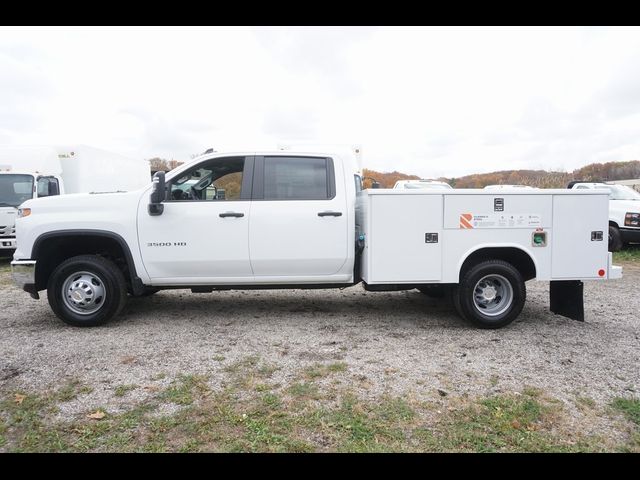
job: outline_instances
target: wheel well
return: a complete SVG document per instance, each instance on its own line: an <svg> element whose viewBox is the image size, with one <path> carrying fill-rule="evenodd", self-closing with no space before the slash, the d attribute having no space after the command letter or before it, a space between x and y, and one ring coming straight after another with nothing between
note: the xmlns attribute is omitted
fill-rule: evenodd
<svg viewBox="0 0 640 480"><path fill-rule="evenodd" d="M32 259L37 260L36 277L36 287L38 291L46 288L50 276L57 266L69 258L79 255L97 255L110 260L122 271L127 283L128 291L137 286L135 267L128 248L121 237L104 233L75 232L69 233L50 234L37 239L32 252Z"/></svg>
<svg viewBox="0 0 640 480"><path fill-rule="evenodd" d="M609 226L613 226L614 227L619 228L618 224L615 222L610 220L609 222Z"/></svg>
<svg viewBox="0 0 640 480"><path fill-rule="evenodd" d="M485 248L475 251L466 258L461 268L459 276L461 278L464 272L473 266L481 262L488 260L502 260L507 262L514 266L521 274L525 281L530 280L536 277L536 270L535 265L531 257L525 251L512 247L495 247L493 248Z"/></svg>

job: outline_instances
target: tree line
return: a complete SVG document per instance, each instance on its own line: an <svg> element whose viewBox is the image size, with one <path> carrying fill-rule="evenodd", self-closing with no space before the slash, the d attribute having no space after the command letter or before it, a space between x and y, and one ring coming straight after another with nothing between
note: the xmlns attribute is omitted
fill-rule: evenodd
<svg viewBox="0 0 640 480"><path fill-rule="evenodd" d="M594 182L634 179L640 179L640 160L599 163L593 163L570 172L537 170L507 170L481 174L473 174L460 177L440 177L434 180L444 181L456 188L482 188L488 185L503 184L509 184L526 185L541 188L565 188L571 180L580 180ZM382 188L392 188L395 183L400 180L416 180L422 177L397 171L387 172L380 172L369 169L363 169L364 187L370 189L373 179L380 183ZM156 157L149 160L152 171L169 171L185 163L174 159L169 160Z"/></svg>
<svg viewBox="0 0 640 480"><path fill-rule="evenodd" d="M541 188L565 188L570 181L579 180L593 182L599 182L632 179L640 179L640 160L600 163L593 163L570 172L537 170L507 170L481 174L473 174L456 178L439 177L435 180L447 182L454 188L482 188L488 185L509 184L526 185ZM364 169L363 173L365 177L373 178L381 184L382 188L391 188L399 180L419 179L420 177L395 171L391 172L379 172L374 170ZM372 180L368 179L364 181L366 189L371 186Z"/></svg>

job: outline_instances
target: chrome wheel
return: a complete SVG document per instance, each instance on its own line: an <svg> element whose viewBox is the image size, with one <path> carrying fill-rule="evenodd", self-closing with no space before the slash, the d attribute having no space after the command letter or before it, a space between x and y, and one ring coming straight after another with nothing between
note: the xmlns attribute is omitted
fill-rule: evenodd
<svg viewBox="0 0 640 480"><path fill-rule="evenodd" d="M62 289L62 297L65 305L73 312L82 315L87 315L92 314L99 310L104 303L106 296L106 290L103 281L95 274L85 271L81 271L71 275L63 282Z"/></svg>
<svg viewBox="0 0 640 480"><path fill-rule="evenodd" d="M496 274L491 274L483 277L476 283L473 293L473 299L476 309L484 315L493 317L500 315L509 309L513 301L514 296L512 284L504 277Z"/></svg>

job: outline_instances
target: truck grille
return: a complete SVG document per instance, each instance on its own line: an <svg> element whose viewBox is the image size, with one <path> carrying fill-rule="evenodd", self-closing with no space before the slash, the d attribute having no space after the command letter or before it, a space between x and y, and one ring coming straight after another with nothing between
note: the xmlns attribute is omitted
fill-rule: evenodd
<svg viewBox="0 0 640 480"><path fill-rule="evenodd" d="M15 235L15 226L4 226L0 225L0 237L14 237Z"/></svg>

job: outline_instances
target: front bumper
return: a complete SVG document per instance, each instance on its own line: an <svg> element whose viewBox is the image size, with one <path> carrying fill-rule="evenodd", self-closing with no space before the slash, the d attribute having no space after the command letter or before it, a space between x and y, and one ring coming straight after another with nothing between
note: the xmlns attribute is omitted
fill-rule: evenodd
<svg viewBox="0 0 640 480"><path fill-rule="evenodd" d="M640 243L640 229L620 228L621 239L625 243Z"/></svg>
<svg viewBox="0 0 640 480"><path fill-rule="evenodd" d="M18 247L16 247L17 243L15 238L0 237L0 250L3 249L9 249L14 250Z"/></svg>
<svg viewBox="0 0 640 480"><path fill-rule="evenodd" d="M35 286L35 275L36 261L32 260L17 260L11 262L12 276L13 281L20 287L25 290L27 290L28 286Z"/></svg>

